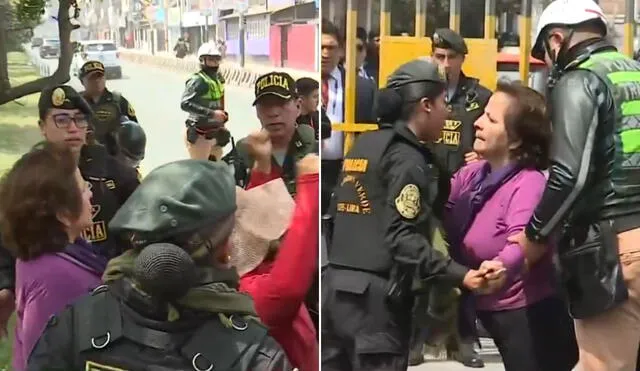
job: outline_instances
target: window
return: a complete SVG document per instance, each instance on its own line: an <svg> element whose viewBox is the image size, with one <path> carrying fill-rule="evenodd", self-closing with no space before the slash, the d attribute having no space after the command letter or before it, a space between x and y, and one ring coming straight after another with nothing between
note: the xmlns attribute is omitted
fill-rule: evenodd
<svg viewBox="0 0 640 371"><path fill-rule="evenodd" d="M116 51L117 49L114 43L105 43L103 44L90 44L86 45L85 50L89 52L102 51Z"/></svg>

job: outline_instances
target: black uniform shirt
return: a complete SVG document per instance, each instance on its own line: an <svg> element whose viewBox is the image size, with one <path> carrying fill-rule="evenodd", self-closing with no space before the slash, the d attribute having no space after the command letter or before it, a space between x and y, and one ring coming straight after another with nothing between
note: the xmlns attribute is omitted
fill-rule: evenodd
<svg viewBox="0 0 640 371"><path fill-rule="evenodd" d="M394 253L394 259L402 264L421 265L420 276L443 276L458 284L462 281L469 268L458 264L432 247L426 229L434 212L433 207L448 197L448 189L439 195L438 187L432 179L440 177L438 168L433 165L431 153L406 126L396 127L397 134L383 156L381 162L381 173L387 186L387 198L383 225L387 228L385 235L385 242Z"/></svg>

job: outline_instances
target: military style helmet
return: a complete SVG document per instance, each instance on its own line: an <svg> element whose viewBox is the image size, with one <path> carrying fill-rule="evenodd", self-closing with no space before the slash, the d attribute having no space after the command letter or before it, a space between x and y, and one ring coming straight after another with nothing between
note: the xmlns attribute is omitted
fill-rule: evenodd
<svg viewBox="0 0 640 371"><path fill-rule="evenodd" d="M133 121L124 121L121 125L116 134L119 150L128 162L132 162L129 164L134 167L138 166L145 156L146 142L146 135L143 128L137 123Z"/></svg>

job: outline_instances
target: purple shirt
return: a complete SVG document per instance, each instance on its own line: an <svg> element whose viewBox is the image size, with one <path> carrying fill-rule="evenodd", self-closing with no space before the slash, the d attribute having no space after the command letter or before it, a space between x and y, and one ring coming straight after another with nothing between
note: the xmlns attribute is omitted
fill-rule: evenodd
<svg viewBox="0 0 640 371"><path fill-rule="evenodd" d="M15 330L15 338L13 346L13 370L18 371L24 370L30 354L45 328L51 316L60 312L76 299L87 294L93 289L101 284L101 277L91 270L74 263L68 259L56 254L48 254L29 261L16 260L16 281L15 285L17 318Z"/></svg>
<svg viewBox="0 0 640 371"><path fill-rule="evenodd" d="M507 283L504 289L492 295L477 295L475 309L493 311L522 308L554 294L555 288L551 250L526 273L522 273L524 266L524 252L518 244L508 242L507 237L522 231L530 219L544 191L546 179L542 172L534 170L521 170L501 186L484 205L475 218L463 240L460 252L466 266L477 269L484 260L500 259L507 269ZM462 168L454 176L451 182L451 191L444 222L448 234L455 234L455 220L447 220L451 215L449 211L451 207L461 195L471 190L475 176L485 165L486 161L477 161Z"/></svg>

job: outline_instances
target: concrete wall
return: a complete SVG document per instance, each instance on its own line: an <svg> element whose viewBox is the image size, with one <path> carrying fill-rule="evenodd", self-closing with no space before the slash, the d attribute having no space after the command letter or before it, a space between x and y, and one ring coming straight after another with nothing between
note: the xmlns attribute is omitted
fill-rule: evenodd
<svg viewBox="0 0 640 371"><path fill-rule="evenodd" d="M288 26L280 25L273 25L270 29L270 38L269 53L270 59L274 66L299 69L311 71L315 69L315 62L318 55L315 42L318 24L293 24ZM286 47L287 59L284 64L282 58L282 29L284 26L287 30L287 43Z"/></svg>

